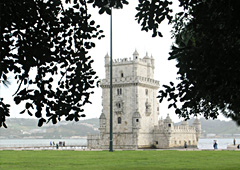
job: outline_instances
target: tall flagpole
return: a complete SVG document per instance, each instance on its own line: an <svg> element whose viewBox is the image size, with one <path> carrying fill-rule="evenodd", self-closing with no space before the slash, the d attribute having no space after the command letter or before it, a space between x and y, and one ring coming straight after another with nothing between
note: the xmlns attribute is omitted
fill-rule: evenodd
<svg viewBox="0 0 240 170"><path fill-rule="evenodd" d="M113 133L112 122L113 124L112 119L112 6L111 8L110 23L110 139L109 152L113 152Z"/></svg>

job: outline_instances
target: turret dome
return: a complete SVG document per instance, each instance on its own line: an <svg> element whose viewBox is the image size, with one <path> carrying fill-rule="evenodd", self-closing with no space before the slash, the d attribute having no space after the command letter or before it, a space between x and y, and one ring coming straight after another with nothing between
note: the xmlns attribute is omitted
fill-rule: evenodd
<svg viewBox="0 0 240 170"><path fill-rule="evenodd" d="M100 119L106 119L105 114L103 112L100 116Z"/></svg>
<svg viewBox="0 0 240 170"><path fill-rule="evenodd" d="M110 58L109 54L107 53L105 56L105 58Z"/></svg>
<svg viewBox="0 0 240 170"><path fill-rule="evenodd" d="M150 59L149 55L148 57L148 52L146 52L146 57L145 55L144 59Z"/></svg>
<svg viewBox="0 0 240 170"><path fill-rule="evenodd" d="M133 114L133 118L141 118L141 116L139 112L138 111Z"/></svg>
<svg viewBox="0 0 240 170"><path fill-rule="evenodd" d="M164 119L164 123L172 123L172 121L168 113L167 116L165 120Z"/></svg>
<svg viewBox="0 0 240 170"><path fill-rule="evenodd" d="M133 52L133 56L139 56L139 54L135 48L134 54Z"/></svg>

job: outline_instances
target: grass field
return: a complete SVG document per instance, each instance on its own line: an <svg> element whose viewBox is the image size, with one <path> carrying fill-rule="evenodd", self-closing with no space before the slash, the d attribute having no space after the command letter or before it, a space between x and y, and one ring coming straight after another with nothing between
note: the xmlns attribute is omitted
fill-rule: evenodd
<svg viewBox="0 0 240 170"><path fill-rule="evenodd" d="M229 170L236 169L240 170L240 151L178 151L164 150L156 151L116 151L112 152L104 151L0 151L0 170L143 170L176 169L217 169L215 170L225 169Z"/></svg>

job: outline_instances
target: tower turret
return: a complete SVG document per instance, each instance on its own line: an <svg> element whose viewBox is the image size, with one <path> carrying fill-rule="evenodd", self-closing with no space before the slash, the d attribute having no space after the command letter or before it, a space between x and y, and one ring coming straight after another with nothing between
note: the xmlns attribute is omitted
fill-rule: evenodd
<svg viewBox="0 0 240 170"><path fill-rule="evenodd" d="M105 55L105 67L110 64L110 57L108 53Z"/></svg>
<svg viewBox="0 0 240 170"><path fill-rule="evenodd" d="M168 113L167 116L165 120L164 121L164 126L166 130L167 128L168 132L169 130L170 132L173 127L173 123Z"/></svg>
<svg viewBox="0 0 240 170"><path fill-rule="evenodd" d="M199 140L201 133L201 123L199 119L197 118L196 118L193 123L194 128L195 126L196 131L197 141Z"/></svg>
<svg viewBox="0 0 240 170"><path fill-rule="evenodd" d="M162 129L164 125L164 122L162 116L161 118L158 122L158 125L160 129Z"/></svg>
<svg viewBox="0 0 240 170"><path fill-rule="evenodd" d="M106 79L108 79L110 74L109 75L110 69L110 55L109 57L108 52L105 56L105 75Z"/></svg>
<svg viewBox="0 0 240 170"><path fill-rule="evenodd" d="M147 64L147 77L153 78L153 71L151 63L151 59L148 55L148 52L146 52L146 54L144 58L143 58Z"/></svg>
<svg viewBox="0 0 240 170"><path fill-rule="evenodd" d="M154 69L155 67L155 61L152 55L151 56L151 64Z"/></svg>
<svg viewBox="0 0 240 170"><path fill-rule="evenodd" d="M146 56L142 59L146 59L144 60L149 64L151 64L151 59L148 55L148 52L146 52Z"/></svg>
<svg viewBox="0 0 240 170"><path fill-rule="evenodd" d="M100 126L99 129L101 133L105 131L106 129L106 118L104 113L103 112L100 116L99 121Z"/></svg>
<svg viewBox="0 0 240 170"><path fill-rule="evenodd" d="M135 48L135 50L133 54L133 60L138 61L139 59L139 54Z"/></svg>
<svg viewBox="0 0 240 170"><path fill-rule="evenodd" d="M141 127L140 123L141 117L140 113L137 111L133 114L133 120L132 118L133 122L132 121L133 125L133 129L140 129Z"/></svg>

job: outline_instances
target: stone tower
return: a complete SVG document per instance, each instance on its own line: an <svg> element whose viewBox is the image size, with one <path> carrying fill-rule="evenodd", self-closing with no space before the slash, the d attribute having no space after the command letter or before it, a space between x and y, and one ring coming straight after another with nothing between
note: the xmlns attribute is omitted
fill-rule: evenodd
<svg viewBox="0 0 240 170"><path fill-rule="evenodd" d="M133 54L133 58L116 59L113 63L113 137L113 144L114 148L133 148L150 146L152 142L152 135L154 127L158 124L159 106L158 101L156 97L159 86L159 81L154 80L154 61L153 57L149 57L147 53L144 58L139 58L139 53L135 50ZM109 138L110 96L110 61L108 53L105 57L105 68L106 78L102 80L101 84L102 90L102 103L103 109L100 118L100 137L106 138L102 144L108 147L109 143L108 136Z"/></svg>
<svg viewBox="0 0 240 170"><path fill-rule="evenodd" d="M169 115L163 121L162 119L158 121L159 111L159 104L157 98L157 91L159 87L159 81L154 80L154 61L153 56L149 57L147 53L143 58L140 58L138 52L135 50L132 58L127 58L117 59L113 61L112 84L113 100L112 98L113 108L113 149L127 149L148 148L154 146L157 148L166 148L183 147L185 142L192 147L197 147L197 142L201 134L201 124L197 118L192 126L189 126L187 122L183 122L180 126L175 126L172 121ZM110 125L110 58L108 54L105 57L105 79L101 80L102 96L102 105L103 107L101 115L99 119L100 123L99 129L100 133L99 135L88 135L88 149L109 149Z"/></svg>

